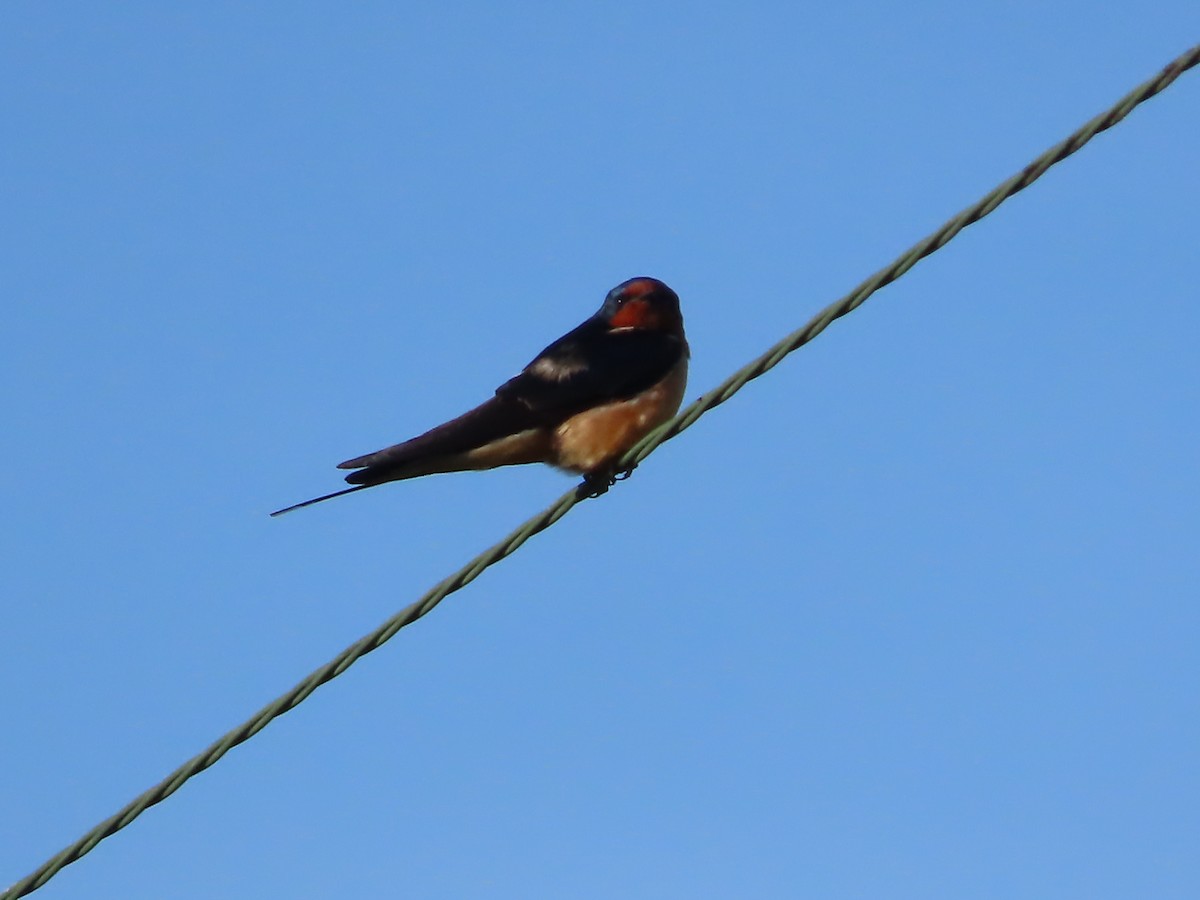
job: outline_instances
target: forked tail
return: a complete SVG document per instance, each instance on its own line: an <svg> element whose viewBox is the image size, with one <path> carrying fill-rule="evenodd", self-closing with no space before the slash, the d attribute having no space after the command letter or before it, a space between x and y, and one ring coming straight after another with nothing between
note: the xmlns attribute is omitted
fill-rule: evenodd
<svg viewBox="0 0 1200 900"><path fill-rule="evenodd" d="M359 485L307 500L270 513L270 517L276 517L295 510L316 504L330 499L361 490L375 485Z"/></svg>

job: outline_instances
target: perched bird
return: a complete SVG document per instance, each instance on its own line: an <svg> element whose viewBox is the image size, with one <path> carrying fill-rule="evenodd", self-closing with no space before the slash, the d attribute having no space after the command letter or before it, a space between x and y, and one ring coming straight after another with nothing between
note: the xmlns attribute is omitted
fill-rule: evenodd
<svg viewBox="0 0 1200 900"><path fill-rule="evenodd" d="M613 478L615 464L638 440L677 413L685 391L689 353L677 294L655 278L640 277L627 280L609 292L599 312L545 348L522 372L499 387L492 398L464 414L405 442L340 463L338 468L355 470L345 480L355 486L278 510L273 516L383 483L437 473L541 462L599 481Z"/></svg>

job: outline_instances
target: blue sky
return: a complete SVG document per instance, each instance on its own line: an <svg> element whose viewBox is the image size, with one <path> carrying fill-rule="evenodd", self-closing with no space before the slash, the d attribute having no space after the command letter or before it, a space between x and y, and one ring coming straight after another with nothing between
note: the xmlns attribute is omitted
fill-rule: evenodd
<svg viewBox="0 0 1200 900"><path fill-rule="evenodd" d="M0 278L7 301L1 340L4 631L0 886L17 879L569 488L573 482L542 466L440 477L383 487L272 521L267 511L339 486L335 462L410 436L480 401L630 275L660 276L681 294L693 353L689 398L700 394L1200 39L1200 8L1179 0L1154 7L1082 3L618 4L438 4L5 4L0 10ZM49 883L44 898L271 896L554 897L1194 897L1200 880L1200 661L1200 435L1196 284L1200 73L1194 72L657 453L605 499L588 503Z"/></svg>

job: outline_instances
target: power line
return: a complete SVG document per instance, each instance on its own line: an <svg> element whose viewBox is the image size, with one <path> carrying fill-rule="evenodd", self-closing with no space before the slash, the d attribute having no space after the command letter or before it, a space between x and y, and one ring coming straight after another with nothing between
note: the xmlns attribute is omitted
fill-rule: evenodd
<svg viewBox="0 0 1200 900"><path fill-rule="evenodd" d="M391 618L220 739L32 872L0 894L0 900L14 900L38 889L68 865L92 850L99 842L124 828L149 808L166 799L191 778L213 765L230 750L259 732L275 718L295 707L323 684L340 675L354 663L393 637L400 629L424 616L448 595L466 586L489 567L512 553L534 535L554 524L579 502L593 494L586 482L568 493ZM729 399L750 381L765 373L830 325L954 238L961 230L992 212L1004 201L1033 183L1054 165L1077 151L1096 135L1121 121L1138 105L1166 88L1181 74L1200 63L1200 44L1173 60L1161 73L1133 90L1110 109L1096 117L893 261L756 359L732 375L637 444L621 459L620 468L636 466L661 444L679 434L709 410Z"/></svg>

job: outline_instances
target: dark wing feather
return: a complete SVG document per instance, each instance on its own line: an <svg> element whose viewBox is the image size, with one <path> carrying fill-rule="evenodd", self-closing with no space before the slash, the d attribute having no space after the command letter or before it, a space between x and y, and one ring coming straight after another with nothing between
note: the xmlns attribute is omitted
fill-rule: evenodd
<svg viewBox="0 0 1200 900"><path fill-rule="evenodd" d="M495 396L476 408L417 437L382 450L339 463L339 469L359 469L345 478L351 485L374 485L406 476L400 472L426 459L467 452L506 436L536 427L553 427L574 414L597 404L631 397L661 380L685 353L681 338L662 332L642 330L609 331L604 322L592 318L546 348L521 373L497 389Z"/></svg>
<svg viewBox="0 0 1200 900"><path fill-rule="evenodd" d="M610 331L602 321L589 320L548 347L518 375L496 390L497 397L517 403L527 408L546 424L555 424L580 411L602 403L627 399L656 384L678 363L685 351L681 337L660 331L642 330Z"/></svg>
<svg viewBox="0 0 1200 900"><path fill-rule="evenodd" d="M532 412L520 404L495 396L478 407L419 436L376 452L342 462L337 468L359 470L345 477L348 483L365 485L381 483L395 479L401 469L428 458L448 456L469 451L506 436L534 427L539 424Z"/></svg>

